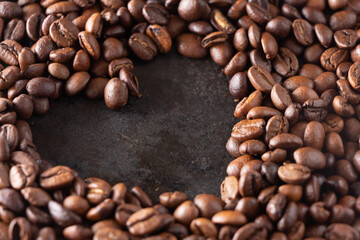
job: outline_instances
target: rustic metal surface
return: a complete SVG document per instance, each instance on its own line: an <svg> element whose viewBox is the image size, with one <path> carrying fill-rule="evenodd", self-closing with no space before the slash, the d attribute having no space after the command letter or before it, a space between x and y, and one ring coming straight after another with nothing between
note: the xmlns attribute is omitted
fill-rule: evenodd
<svg viewBox="0 0 360 240"><path fill-rule="evenodd" d="M136 63L135 72L139 79L143 96L140 100L131 97L128 104L123 110L116 112L108 110L102 100L88 100L84 96L64 97L53 102L49 113L45 116L32 118L31 121L35 143L43 159L48 160L54 164L67 165L77 170L82 177L94 176L104 178L111 183L126 182L129 187L138 185L148 192L154 200L160 192L176 190L184 191L191 196L204 192L219 195L220 184L224 178L226 166L232 158L226 151L225 145L233 125L236 121L233 116L233 111L236 104L228 93L228 82L221 69L209 60L194 60L181 57L174 51L165 56L157 56L155 60L149 63L142 62Z"/></svg>

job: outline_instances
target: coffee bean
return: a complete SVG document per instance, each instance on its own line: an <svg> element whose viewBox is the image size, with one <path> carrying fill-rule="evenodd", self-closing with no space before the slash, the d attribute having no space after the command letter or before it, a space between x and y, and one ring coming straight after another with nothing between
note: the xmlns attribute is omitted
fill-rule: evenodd
<svg viewBox="0 0 360 240"><path fill-rule="evenodd" d="M272 68L271 61L266 59L265 55L258 50L259 49L255 49L251 51L249 57L250 57L250 61L252 65L256 65L261 67L263 68L270 73L271 71L272 73Z"/></svg>
<svg viewBox="0 0 360 240"><path fill-rule="evenodd" d="M233 44L236 50L240 51L244 51L247 47L249 43L247 35L247 32L245 28L240 28L234 33Z"/></svg>
<svg viewBox="0 0 360 240"><path fill-rule="evenodd" d="M112 78L106 85L105 89L104 90L104 96L105 102L107 107L112 110L116 110L121 108L126 105L128 98L128 88L125 82L121 81L120 78Z"/></svg>
<svg viewBox="0 0 360 240"><path fill-rule="evenodd" d="M231 34L235 32L236 30L235 28L221 12L220 10L216 9L215 9L211 11L210 17L210 21L213 26L218 30L224 32L228 34Z"/></svg>
<svg viewBox="0 0 360 240"><path fill-rule="evenodd" d="M97 38L100 38L103 27L102 18L103 17L99 14L101 13L95 13L90 16L89 17L86 22L85 26L85 30L93 35Z"/></svg>
<svg viewBox="0 0 360 240"><path fill-rule="evenodd" d="M172 45L172 41L170 36L166 29L158 25L151 25L147 27L146 33L155 43L160 53L168 53L171 49Z"/></svg>
<svg viewBox="0 0 360 240"><path fill-rule="evenodd" d="M15 18L9 21L6 26L3 33L3 36L5 40L13 40L18 41L18 42L22 40L25 34L25 23L23 20Z"/></svg>
<svg viewBox="0 0 360 240"><path fill-rule="evenodd" d="M143 235L155 232L156 231L163 229L165 227L170 225L174 220L174 219L171 215L167 214L157 214L153 208L145 208L138 211L129 217L129 218L126 223L126 225L131 233L135 235Z"/></svg>
<svg viewBox="0 0 360 240"><path fill-rule="evenodd" d="M145 4L142 10L142 13L145 18L150 24L167 25L169 21L169 14L165 7L162 6L162 5L155 3L147 3L149 4Z"/></svg>
<svg viewBox="0 0 360 240"><path fill-rule="evenodd" d="M251 222L238 229L234 235L233 239L236 240L245 239L243 240L257 239L255 238L262 239L266 239L267 237L267 231L265 227L262 224Z"/></svg>
<svg viewBox="0 0 360 240"><path fill-rule="evenodd" d="M61 1L60 2L56 2L47 7L45 12L47 15L51 14L55 14L59 13L64 14L71 12L78 11L79 9L77 5L73 2Z"/></svg>
<svg viewBox="0 0 360 240"><path fill-rule="evenodd" d="M85 31L81 31L83 32L78 33L78 37L80 45L94 60L98 60L100 56L100 48L99 44L94 35Z"/></svg>
<svg viewBox="0 0 360 240"><path fill-rule="evenodd" d="M325 233L325 237L328 239L333 239L347 237L351 239L357 239L360 237L359 234L355 228L354 228L349 225L341 223L335 223L328 226L328 227Z"/></svg>
<svg viewBox="0 0 360 240"><path fill-rule="evenodd" d="M252 20L256 22L256 23L263 24L271 20L271 16L268 10L264 8L260 5L254 2L255 3L248 3L246 6L246 11L248 15Z"/></svg>
<svg viewBox="0 0 360 240"><path fill-rule="evenodd" d="M276 72L280 75L284 77L290 77L295 75L298 70L299 66L298 60L294 53L289 50L290 49L284 48L279 48L278 55L274 58L273 62L273 66Z"/></svg>
<svg viewBox="0 0 360 240"><path fill-rule="evenodd" d="M270 74L263 68L259 66L252 66L248 71L248 77L252 85L253 85L256 90L258 90L269 93L275 83L274 80Z"/></svg>
<svg viewBox="0 0 360 240"><path fill-rule="evenodd" d="M86 72L77 72L70 76L65 85L65 93L70 96L72 96L78 93L84 89L85 89L86 86L90 79L90 74Z"/></svg>
<svg viewBox="0 0 360 240"><path fill-rule="evenodd" d="M292 22L288 19L282 16L277 16L277 17L270 20L266 25L266 31L273 35L275 37L279 39L282 39L286 37L289 33L291 29Z"/></svg>
<svg viewBox="0 0 360 240"><path fill-rule="evenodd" d="M77 215L71 211L66 209L60 204L52 200L50 202L49 200L48 206L49 212L52 218L58 225L63 227L67 227L72 225L81 223L81 218Z"/></svg>
<svg viewBox="0 0 360 240"><path fill-rule="evenodd" d="M325 50L321 56L320 60L321 64L326 70L331 71L335 71L339 64L347 60L348 56L348 52L346 50L335 47L332 48Z"/></svg>
<svg viewBox="0 0 360 240"><path fill-rule="evenodd" d="M66 63L70 61L75 56L76 52L74 48L66 47L68 48L61 48L54 50L49 53L49 59L54 62L61 63Z"/></svg>
<svg viewBox="0 0 360 240"><path fill-rule="evenodd" d="M292 184L301 184L305 182L310 176L311 172L309 168L303 165L299 164L290 163L283 166L280 166L278 170L278 174L281 180L287 183Z"/></svg>
<svg viewBox="0 0 360 240"><path fill-rule="evenodd" d="M21 193L24 199L30 203L32 205L38 207L45 207L51 199L50 195L45 191L40 188L32 187L26 187L22 189L21 188Z"/></svg>
<svg viewBox="0 0 360 240"><path fill-rule="evenodd" d="M178 7L178 13L181 18L189 22L197 20L201 18L205 18L206 19L209 15L211 10L207 2L203 0L197 0L193 2L189 0L180 0Z"/></svg>
<svg viewBox="0 0 360 240"><path fill-rule="evenodd" d="M32 95L36 97L52 97L55 92L55 83L51 79L43 77L32 78L27 84L26 87L27 92Z"/></svg>
<svg viewBox="0 0 360 240"><path fill-rule="evenodd" d="M355 25L356 21L356 14L354 11L350 10L341 10L343 11L338 11L331 15L329 23L333 31L334 30L335 31L343 29L351 28Z"/></svg>
<svg viewBox="0 0 360 240"><path fill-rule="evenodd" d="M71 170L70 168L63 166L56 166L44 172L40 175L40 184L43 188L52 190L53 189L57 189L62 187L67 186L73 182L74 178L75 175L76 177L76 173Z"/></svg>
<svg viewBox="0 0 360 240"><path fill-rule="evenodd" d="M79 31L75 25L69 20L65 18L54 21L51 25L50 24L49 33L53 41L57 44L62 47L70 47L74 45L76 40L79 33Z"/></svg>

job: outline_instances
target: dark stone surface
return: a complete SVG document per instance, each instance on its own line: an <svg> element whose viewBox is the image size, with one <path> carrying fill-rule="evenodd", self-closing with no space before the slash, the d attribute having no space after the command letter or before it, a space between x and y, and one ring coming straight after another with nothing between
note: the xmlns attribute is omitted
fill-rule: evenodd
<svg viewBox="0 0 360 240"><path fill-rule="evenodd" d="M88 100L84 96L64 97L53 102L49 113L45 116L32 118L31 121L35 143L42 158L56 164L67 165L77 170L82 177L94 176L104 178L111 183L124 182L130 187L138 185L148 192L154 200L160 192L179 190L188 193L190 197L203 192L219 195L220 185L225 175L226 166L232 158L226 151L225 146L232 127L236 121L232 114L236 104L229 95L227 79L220 69L210 59L202 60L185 59L173 51L168 55L159 56L150 63L138 62L134 72L138 76L143 97L139 99L131 97L127 106L118 113L108 110L102 100Z"/></svg>

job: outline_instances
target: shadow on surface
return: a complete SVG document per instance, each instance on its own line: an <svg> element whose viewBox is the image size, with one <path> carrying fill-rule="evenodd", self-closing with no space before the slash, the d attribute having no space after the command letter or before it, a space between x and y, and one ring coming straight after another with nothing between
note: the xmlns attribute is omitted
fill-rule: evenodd
<svg viewBox="0 0 360 240"><path fill-rule="evenodd" d="M35 143L42 158L56 164L66 165L77 170L83 178L94 176L103 178L111 183L124 182L130 187L139 184L154 200L160 192L179 190L188 193L191 197L204 192L219 195L219 187L225 175L226 166L232 158L226 151L225 145L233 124L237 121L232 117L235 104L229 95L227 79L210 60L195 60L183 58L173 51L170 55L159 56L150 63L142 63L136 65L135 72L139 80L143 96L140 100L132 97L126 107L118 112L107 110L103 101L88 100L84 96L64 97L53 102L49 113L42 117L33 117L31 121Z"/></svg>

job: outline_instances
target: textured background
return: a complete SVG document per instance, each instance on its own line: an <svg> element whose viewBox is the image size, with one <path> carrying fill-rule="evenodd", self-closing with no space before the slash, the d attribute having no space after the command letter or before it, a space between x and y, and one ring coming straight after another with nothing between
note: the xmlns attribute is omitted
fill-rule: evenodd
<svg viewBox="0 0 360 240"><path fill-rule="evenodd" d="M196 60L181 57L175 50L169 54L158 56L151 63L136 62L135 73L139 80L142 95L141 99L130 98L125 108L117 112L108 110L102 100L90 100L82 96L64 97L53 102L49 113L45 116L32 118L31 121L35 143L43 159L48 160L54 164L66 165L77 170L82 177L94 176L103 178L111 183L124 182L130 187L138 185L148 192L154 200L160 192L178 190L187 192L190 196L205 192L219 195L220 184L224 178L226 166L232 158L226 151L225 146L232 127L236 122L232 112L236 104L228 93L228 80L218 67L210 59Z"/></svg>

